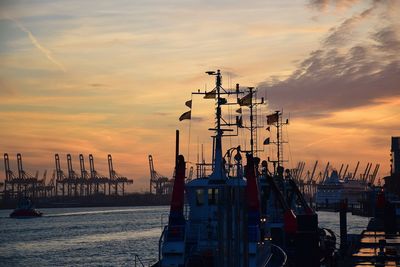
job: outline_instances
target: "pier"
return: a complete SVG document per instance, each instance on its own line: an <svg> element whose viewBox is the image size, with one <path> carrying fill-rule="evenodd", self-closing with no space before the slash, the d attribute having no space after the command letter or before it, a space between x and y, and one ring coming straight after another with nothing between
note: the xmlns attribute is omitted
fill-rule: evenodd
<svg viewBox="0 0 400 267"><path fill-rule="evenodd" d="M341 237L340 248L340 253L338 259L338 266L348 267L365 266L383 267L400 266L400 233L399 220L396 212L399 202L391 202L386 200L382 193L378 198L375 210L375 216L371 218L365 230L358 234L348 235L346 218L347 208L343 202L340 212L340 233Z"/></svg>

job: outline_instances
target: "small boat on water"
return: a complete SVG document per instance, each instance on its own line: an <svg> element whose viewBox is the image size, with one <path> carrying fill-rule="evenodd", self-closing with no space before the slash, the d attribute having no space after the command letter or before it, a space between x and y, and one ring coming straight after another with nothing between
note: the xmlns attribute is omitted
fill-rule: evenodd
<svg viewBox="0 0 400 267"><path fill-rule="evenodd" d="M11 218L24 218L41 217L43 213L35 209L33 204L31 200L27 198L23 198L19 200L17 207L10 215Z"/></svg>
<svg viewBox="0 0 400 267"><path fill-rule="evenodd" d="M277 145L276 152L276 160L261 161L261 169L258 176L261 204L261 217L266 219L265 227L265 231L270 232L273 244L283 248L288 257L289 266L306 266L310 267L325 266L332 266L334 261L334 257L336 238L332 230L319 227L318 222L318 214L310 207L292 175L290 170L283 167L284 160L282 156L283 150L282 144L284 143L281 132L282 126L288 124L288 120L282 120L282 112L277 111L267 116L267 124L277 128L276 132L277 134L275 144ZM268 162L272 162L274 166L272 173L268 168ZM260 159L256 159L256 165L260 163ZM257 165L256 170L260 169Z"/></svg>

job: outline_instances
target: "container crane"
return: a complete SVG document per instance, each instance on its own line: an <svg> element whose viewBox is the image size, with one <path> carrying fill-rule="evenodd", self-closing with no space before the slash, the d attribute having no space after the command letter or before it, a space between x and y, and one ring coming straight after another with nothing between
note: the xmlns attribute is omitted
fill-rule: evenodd
<svg viewBox="0 0 400 267"><path fill-rule="evenodd" d="M92 154L89 154L90 172L90 182L93 186L94 184L94 194L106 194L107 190L106 187L110 180L106 177L102 175L97 172L94 166L94 158Z"/></svg>
<svg viewBox="0 0 400 267"><path fill-rule="evenodd" d="M81 175L78 179L81 186L80 189L80 193L81 195L85 195L86 193L86 196L90 195L90 186L89 181L88 183L90 177L86 169L85 168L84 158L83 154L79 154L80 169Z"/></svg>
<svg viewBox="0 0 400 267"><path fill-rule="evenodd" d="M68 196L72 196L73 193L75 197L76 196L78 195L78 187L77 180L78 176L76 172L73 169L72 162L72 158L70 154L67 154L67 161L68 173L68 177L66 181L67 182L67 186Z"/></svg>
<svg viewBox="0 0 400 267"><path fill-rule="evenodd" d="M58 154L55 154L55 158L56 176L56 186L55 190L56 196L59 195L59 194L61 190L61 195L64 196L65 194L65 181L67 178L62 169L61 170L60 158Z"/></svg>
<svg viewBox="0 0 400 267"><path fill-rule="evenodd" d="M153 158L152 155L149 155L150 178L150 193L152 194L154 193L158 195L167 194L168 194L172 185L172 184L168 178L158 173L157 172L154 168Z"/></svg>
<svg viewBox="0 0 400 267"><path fill-rule="evenodd" d="M133 180L126 177L121 176L114 170L113 166L112 157L110 153L108 156L109 177L109 184L108 191L110 196L111 194L111 189L113 189L115 195L118 195L118 189L120 189L123 196L125 193L125 184L133 184Z"/></svg>

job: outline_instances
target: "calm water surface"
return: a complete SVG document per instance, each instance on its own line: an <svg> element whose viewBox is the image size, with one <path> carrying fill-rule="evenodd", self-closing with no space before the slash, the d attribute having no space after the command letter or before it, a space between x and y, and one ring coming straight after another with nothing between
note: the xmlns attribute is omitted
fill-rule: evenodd
<svg viewBox="0 0 400 267"><path fill-rule="evenodd" d="M0 210L0 266L134 266L135 254L138 254L146 265L156 262L158 255L158 242L161 231L161 224L167 222L169 207L165 206L158 207L82 208L40 209L44 214L42 218L24 219L15 219L7 218L12 210ZM338 213L319 212L319 218L320 226L330 228L339 234L339 217ZM369 218L348 215L349 233L360 233L367 223Z"/></svg>

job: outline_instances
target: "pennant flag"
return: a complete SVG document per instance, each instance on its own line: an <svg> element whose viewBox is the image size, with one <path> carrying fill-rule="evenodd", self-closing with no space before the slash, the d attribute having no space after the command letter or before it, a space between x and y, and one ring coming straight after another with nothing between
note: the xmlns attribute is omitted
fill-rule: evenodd
<svg viewBox="0 0 400 267"><path fill-rule="evenodd" d="M192 108L192 100L189 100L185 102L185 105L190 108Z"/></svg>
<svg viewBox="0 0 400 267"><path fill-rule="evenodd" d="M242 108L240 108L236 110L236 113L242 114Z"/></svg>
<svg viewBox="0 0 400 267"><path fill-rule="evenodd" d="M279 121L278 120L279 117L278 113L273 113L275 114L268 115L267 118L267 124L270 125L275 123Z"/></svg>
<svg viewBox="0 0 400 267"><path fill-rule="evenodd" d="M270 126L269 126L265 129L268 131L270 131Z"/></svg>
<svg viewBox="0 0 400 267"><path fill-rule="evenodd" d="M227 99L223 98L219 98L219 104L222 105L223 105L227 103Z"/></svg>
<svg viewBox="0 0 400 267"><path fill-rule="evenodd" d="M238 99L238 104L241 106L248 106L252 104L252 94L250 93L248 94L242 98L240 99Z"/></svg>
<svg viewBox="0 0 400 267"><path fill-rule="evenodd" d="M243 123L242 116L236 116L236 123L239 128L242 128L243 127Z"/></svg>
<svg viewBox="0 0 400 267"><path fill-rule="evenodd" d="M270 138L269 137L265 139L263 143L265 145L269 145L270 143Z"/></svg>
<svg viewBox="0 0 400 267"><path fill-rule="evenodd" d="M216 96L216 89L211 90L213 91L207 92L205 94L204 99L214 99Z"/></svg>
<svg viewBox="0 0 400 267"><path fill-rule="evenodd" d="M184 119L189 119L190 121L191 117L191 111L188 111L184 113L179 117L179 121L186 120Z"/></svg>

